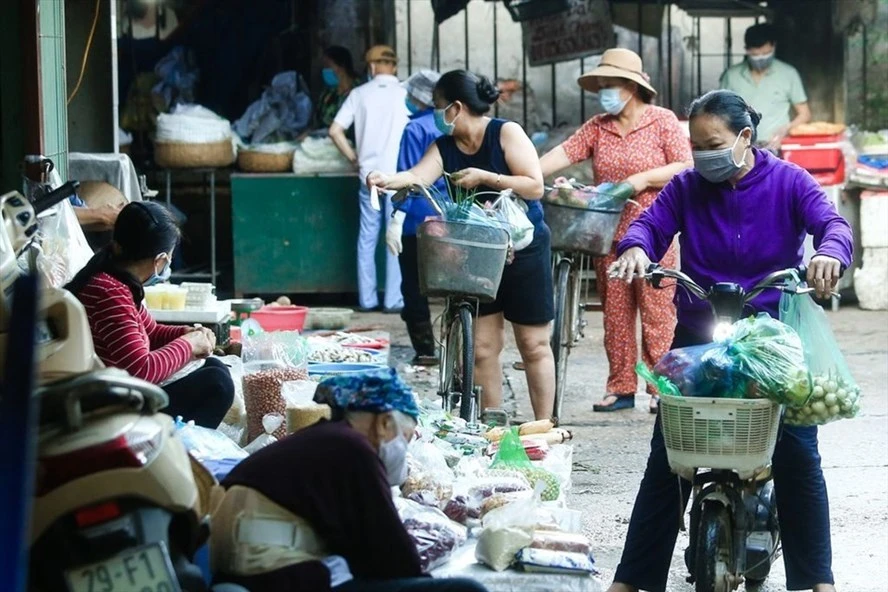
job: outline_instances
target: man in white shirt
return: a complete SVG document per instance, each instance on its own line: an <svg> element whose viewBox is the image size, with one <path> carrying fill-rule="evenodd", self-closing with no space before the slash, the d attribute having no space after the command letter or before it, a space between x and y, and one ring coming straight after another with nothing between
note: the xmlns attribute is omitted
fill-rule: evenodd
<svg viewBox="0 0 888 592"><path fill-rule="evenodd" d="M392 216L392 205L389 196L380 195L381 212L372 208L369 190L365 184L366 177L373 170L391 174L396 172L401 136L409 118L405 100L406 92L395 75L397 71L397 56L389 46L377 45L367 51L365 58L372 80L352 90L337 114L329 130L329 136L345 157L359 167L360 180L359 201L361 215L358 242L358 284L360 309L364 311L376 310L379 306L375 257L383 216L387 225ZM385 294L383 308L385 312L399 313L403 307L400 269L397 257L386 251ZM357 153L353 150L344 133L354 123Z"/></svg>

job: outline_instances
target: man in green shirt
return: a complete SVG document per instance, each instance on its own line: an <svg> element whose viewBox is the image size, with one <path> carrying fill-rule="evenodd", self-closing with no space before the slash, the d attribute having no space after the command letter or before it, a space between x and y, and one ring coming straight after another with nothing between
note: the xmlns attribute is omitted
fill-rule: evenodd
<svg viewBox="0 0 888 592"><path fill-rule="evenodd" d="M769 24L757 24L747 29L745 34L746 58L743 62L732 66L723 73L720 80L721 87L738 93L754 108L763 115L757 129L760 146L776 152L782 140L794 127L810 121L811 115L804 87L798 72L793 66L774 58L776 43L775 28ZM790 120L790 107L794 112L794 118Z"/></svg>

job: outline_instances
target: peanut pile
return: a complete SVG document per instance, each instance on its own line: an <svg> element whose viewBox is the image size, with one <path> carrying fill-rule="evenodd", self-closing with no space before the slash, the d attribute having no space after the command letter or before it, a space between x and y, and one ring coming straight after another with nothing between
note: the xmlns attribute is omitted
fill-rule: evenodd
<svg viewBox="0 0 888 592"><path fill-rule="evenodd" d="M243 380L247 419L247 441L250 442L265 432L261 423L264 416L271 413L278 413L285 417L287 412L285 400L282 395L282 384L288 381L308 380L308 372L303 369L288 368L267 370L245 375ZM278 439L283 438L288 433L284 424L272 434Z"/></svg>

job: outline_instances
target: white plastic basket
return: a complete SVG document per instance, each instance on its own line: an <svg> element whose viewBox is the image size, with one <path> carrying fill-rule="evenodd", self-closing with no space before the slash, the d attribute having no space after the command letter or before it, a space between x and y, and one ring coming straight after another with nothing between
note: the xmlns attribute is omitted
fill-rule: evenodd
<svg viewBox="0 0 888 592"><path fill-rule="evenodd" d="M698 468L735 470L742 479L748 479L770 464L776 443L779 427L781 409L779 405L768 400L690 398L661 395L660 408L662 427L669 465L674 472L687 479L691 479Z"/></svg>

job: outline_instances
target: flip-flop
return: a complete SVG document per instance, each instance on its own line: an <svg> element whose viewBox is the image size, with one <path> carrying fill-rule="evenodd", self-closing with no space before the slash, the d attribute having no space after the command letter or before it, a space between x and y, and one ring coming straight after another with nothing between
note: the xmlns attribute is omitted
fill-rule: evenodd
<svg viewBox="0 0 888 592"><path fill-rule="evenodd" d="M598 412L612 412L627 409L631 409L635 407L635 398L634 394L607 394L603 400L606 401L613 396L616 400L611 404L606 404L598 403L593 405L593 411Z"/></svg>
<svg viewBox="0 0 888 592"><path fill-rule="evenodd" d="M519 362L515 362L512 364L512 368L517 371L525 371L525 366L523 362L517 361Z"/></svg>
<svg viewBox="0 0 888 592"><path fill-rule="evenodd" d="M659 395L652 395L651 398L649 409L650 414L657 414L659 410L660 399Z"/></svg>

